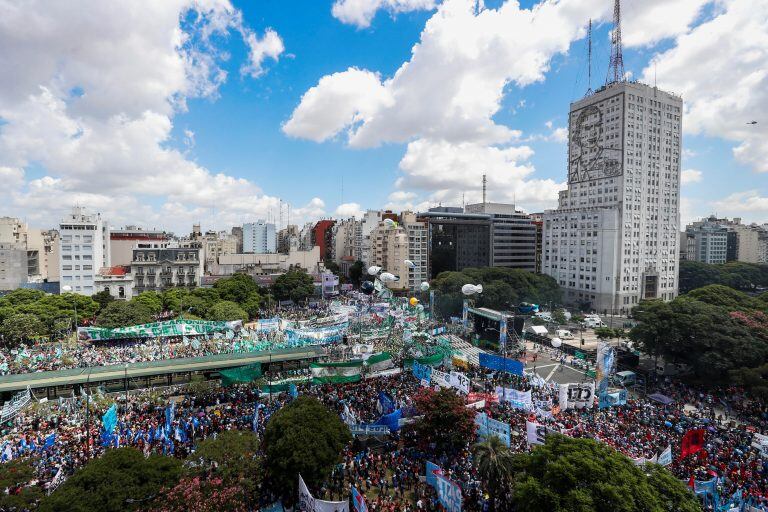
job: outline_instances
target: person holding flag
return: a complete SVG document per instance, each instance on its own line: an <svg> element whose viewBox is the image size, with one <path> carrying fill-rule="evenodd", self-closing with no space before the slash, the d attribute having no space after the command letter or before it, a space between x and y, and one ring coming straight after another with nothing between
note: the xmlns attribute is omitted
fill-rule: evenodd
<svg viewBox="0 0 768 512"><path fill-rule="evenodd" d="M361 494L359 492L355 486L352 486L352 498L354 510L357 512L368 512L367 504L366 504L364 496Z"/></svg>

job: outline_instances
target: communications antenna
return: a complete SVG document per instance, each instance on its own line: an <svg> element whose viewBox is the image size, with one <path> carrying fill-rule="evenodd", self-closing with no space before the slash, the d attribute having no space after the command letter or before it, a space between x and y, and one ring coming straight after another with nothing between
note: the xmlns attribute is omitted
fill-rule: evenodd
<svg viewBox="0 0 768 512"><path fill-rule="evenodd" d="M486 193L487 179L486 174L483 174L482 181L482 203L485 204L486 202Z"/></svg>
<svg viewBox="0 0 768 512"><path fill-rule="evenodd" d="M608 75L606 79L606 85L613 83L625 81L625 75L622 51L621 30L621 13L620 0L615 0L613 22L614 25L611 40L611 54Z"/></svg>
<svg viewBox="0 0 768 512"><path fill-rule="evenodd" d="M591 65L592 61L592 21L593 20L589 19L587 39L588 41L588 88L586 93L586 97L594 93L591 86L592 76L592 69Z"/></svg>

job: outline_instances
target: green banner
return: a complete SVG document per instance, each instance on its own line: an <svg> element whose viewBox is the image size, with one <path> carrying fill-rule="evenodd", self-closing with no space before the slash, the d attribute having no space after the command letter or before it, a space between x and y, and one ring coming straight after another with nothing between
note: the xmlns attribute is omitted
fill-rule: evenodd
<svg viewBox="0 0 768 512"><path fill-rule="evenodd" d="M312 382L313 385L326 384L338 384L359 382L361 379L361 374L351 375L346 376L342 375L333 376L313 377Z"/></svg>
<svg viewBox="0 0 768 512"><path fill-rule="evenodd" d="M250 383L262 376L261 363L255 363L253 364L229 369L219 370L222 386L229 386L235 384Z"/></svg>
<svg viewBox="0 0 768 512"><path fill-rule="evenodd" d="M111 329L94 327L77 327L78 339L85 341L97 341L118 339L184 336L194 336L242 330L242 321L228 321L176 320L158 322Z"/></svg>
<svg viewBox="0 0 768 512"><path fill-rule="evenodd" d="M444 358L444 353L440 352L432 355L419 358L415 359L408 359L404 360L404 366L408 367L412 366L414 361L418 362L423 365L436 366L441 365Z"/></svg>
<svg viewBox="0 0 768 512"><path fill-rule="evenodd" d="M586 358L586 354L583 353L577 350L577 351L574 352L574 356L576 359L585 360Z"/></svg>

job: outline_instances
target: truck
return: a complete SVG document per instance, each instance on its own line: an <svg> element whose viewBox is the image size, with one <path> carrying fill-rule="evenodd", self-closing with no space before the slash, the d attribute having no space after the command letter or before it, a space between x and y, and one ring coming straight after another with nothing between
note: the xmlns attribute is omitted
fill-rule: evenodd
<svg viewBox="0 0 768 512"><path fill-rule="evenodd" d="M574 335L569 330L563 329L558 329L555 334L557 338L564 339L574 339Z"/></svg>

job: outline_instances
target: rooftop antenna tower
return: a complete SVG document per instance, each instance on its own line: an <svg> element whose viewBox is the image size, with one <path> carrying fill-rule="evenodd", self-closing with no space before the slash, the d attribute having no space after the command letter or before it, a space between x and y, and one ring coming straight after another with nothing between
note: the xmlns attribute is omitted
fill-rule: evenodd
<svg viewBox="0 0 768 512"><path fill-rule="evenodd" d="M592 70L591 66L592 56L592 22L591 17L589 20L587 37L588 41L588 88L586 93L586 97L594 93L591 86L592 76Z"/></svg>
<svg viewBox="0 0 768 512"><path fill-rule="evenodd" d="M614 6L613 29L611 40L611 54L608 75L606 81L606 85L613 83L625 81L625 75L622 51L621 30L621 8L620 0L615 0Z"/></svg>
<svg viewBox="0 0 768 512"><path fill-rule="evenodd" d="M485 204L486 202L486 195L487 179L486 174L483 174L482 181L482 203Z"/></svg>

